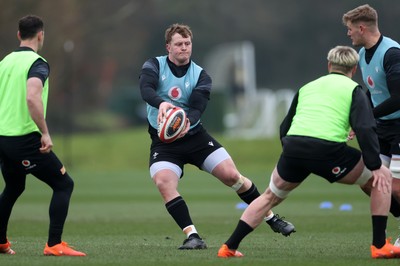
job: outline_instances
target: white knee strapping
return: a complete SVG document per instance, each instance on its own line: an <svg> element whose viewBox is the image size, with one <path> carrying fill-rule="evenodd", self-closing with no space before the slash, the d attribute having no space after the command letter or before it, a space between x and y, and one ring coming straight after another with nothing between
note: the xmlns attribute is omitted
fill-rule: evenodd
<svg viewBox="0 0 400 266"><path fill-rule="evenodd" d="M282 189L277 188L273 181L273 176L271 175L269 186L270 190L278 197L282 199L286 198L290 192L291 191L280 190Z"/></svg>
<svg viewBox="0 0 400 266"><path fill-rule="evenodd" d="M390 160L390 165L389 169L391 170L393 178L395 178L400 179L400 155L392 155L391 162Z"/></svg>
<svg viewBox="0 0 400 266"><path fill-rule="evenodd" d="M215 167L223 161L229 158L231 158L227 151L223 148L221 147L212 153L206 158L201 167L203 170L211 174Z"/></svg>
<svg viewBox="0 0 400 266"><path fill-rule="evenodd" d="M168 169L172 171L179 177L181 177L182 171L182 170L178 165L168 162L164 161L160 161L160 162L153 163L150 167L150 175L152 179L156 173L161 170Z"/></svg>
<svg viewBox="0 0 400 266"><path fill-rule="evenodd" d="M371 177L372 177L372 173L368 168L364 166L363 172L362 173L358 179L356 180L355 184L357 184L361 186L366 184Z"/></svg>
<svg viewBox="0 0 400 266"><path fill-rule="evenodd" d="M233 185L231 187L233 190L238 191L243 185L245 181L245 179L241 174L237 182Z"/></svg>

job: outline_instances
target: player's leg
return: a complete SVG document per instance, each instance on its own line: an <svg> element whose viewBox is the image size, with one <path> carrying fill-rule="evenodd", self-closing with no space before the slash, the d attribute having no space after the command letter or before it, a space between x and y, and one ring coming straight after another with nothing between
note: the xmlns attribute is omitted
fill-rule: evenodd
<svg viewBox="0 0 400 266"><path fill-rule="evenodd" d="M395 175L393 175L392 195L391 198L390 213L396 218L400 220L400 189L400 179L395 177ZM381 154L380 157L383 165L389 168L391 163L391 156ZM366 193L369 197L371 193L371 188L368 186L360 186L360 188L364 191L365 195ZM382 143L381 144L381 150L387 150L383 148ZM400 244L400 238L399 240L399 246ZM389 152L388 148L387 151Z"/></svg>
<svg viewBox="0 0 400 266"><path fill-rule="evenodd" d="M387 220L390 207L391 197L391 193L386 193L376 186L373 186L373 179L372 172L366 168L361 158L359 161L347 175L337 183L352 184L358 184L365 190L370 191L370 205L372 224L372 237L371 254L372 258L392 258L400 255L400 248L393 246L386 238L386 234ZM388 168L382 165L381 174L391 181L391 174ZM391 182L389 184L391 187Z"/></svg>
<svg viewBox="0 0 400 266"><path fill-rule="evenodd" d="M392 174L393 179L392 182L392 199L394 199L391 204L390 211L396 218L399 222L400 220L400 167L400 157L399 152L400 154L399 144L397 144L395 149L396 153L397 154L392 154L390 162L389 168ZM400 235L399 235L396 240L394 245L398 247L400 247Z"/></svg>
<svg viewBox="0 0 400 266"><path fill-rule="evenodd" d="M294 183L285 181L279 174L276 167L272 172L270 183L268 188L256 199L249 205L253 205L246 209L242 215L241 220L245 222L249 225L254 229L261 223L265 215L274 207L282 202L288 195L293 189L300 185L300 183Z"/></svg>
<svg viewBox="0 0 400 266"><path fill-rule="evenodd" d="M379 138L380 152L380 156L383 164L389 168L392 174L393 180L392 191L392 195L397 202L392 202L391 208L391 212L395 217L400 218L400 122L399 118L394 120L386 121L377 123L377 133Z"/></svg>
<svg viewBox="0 0 400 266"><path fill-rule="evenodd" d="M227 186L232 188L245 203L249 204L261 195L260 194L255 184L249 179L241 175L230 156L225 149L221 147L209 155L203 163L203 169L216 177ZM293 224L276 215L270 209L264 218L264 219L274 232L280 233L285 236L289 236L291 233L295 232L295 228Z"/></svg>
<svg viewBox="0 0 400 266"><path fill-rule="evenodd" d="M65 256L85 256L85 253L72 249L67 243L62 241L62 236L65 222L67 217L72 191L73 191L74 183L72 179L69 175L60 161L54 153L52 152L46 154L38 154L38 167L32 171L32 175L48 185L53 191L49 207L49 216L50 220L48 236L48 240L44 249L44 255Z"/></svg>
<svg viewBox="0 0 400 266"><path fill-rule="evenodd" d="M288 196L289 192L299 185L301 183L293 183L283 180L279 174L276 168L275 168L272 174L269 186L263 194L262 194L249 205L244 212L241 217L236 228L230 237L221 247L218 252L218 257L239 257L243 256L237 249L241 241L259 225L270 210L281 202Z"/></svg>
<svg viewBox="0 0 400 266"><path fill-rule="evenodd" d="M385 193L379 190L379 189L376 185L375 188L372 184L373 179L370 179L366 185L371 187L371 210L372 220L373 236L371 248L371 254L372 258L396 258L400 257L400 248L395 246L390 243L390 239L386 239L386 234L387 220L390 207L391 197L390 193ZM387 168L383 166L383 168L387 170L387 176L391 176L390 172Z"/></svg>
<svg viewBox="0 0 400 266"><path fill-rule="evenodd" d="M5 185L3 192L0 195L0 253L7 254L15 254L15 252L11 249L11 245L7 238L7 231L9 219L14 205L16 201L23 192L25 188L26 176L24 172L18 171L15 167L11 167L3 160L1 163L1 169Z"/></svg>
<svg viewBox="0 0 400 266"><path fill-rule="evenodd" d="M150 174L163 199L167 210L186 236L182 246L178 249L203 249L208 248L199 235L192 221L187 204L186 203L177 190L180 177L182 174L182 169L175 164L164 161L160 161L152 164L150 168Z"/></svg>
<svg viewBox="0 0 400 266"><path fill-rule="evenodd" d="M393 125L389 120L388 123L378 123L377 130L380 148L380 157L383 165L384 165L391 170L393 179L392 190L392 197L391 201L390 212L395 218L400 219L400 153L400 126L399 121L395 121Z"/></svg>

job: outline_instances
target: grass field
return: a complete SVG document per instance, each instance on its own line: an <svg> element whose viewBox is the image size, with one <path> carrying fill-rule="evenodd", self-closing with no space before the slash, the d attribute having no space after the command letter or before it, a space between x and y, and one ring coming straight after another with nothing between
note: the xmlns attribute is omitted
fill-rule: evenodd
<svg viewBox="0 0 400 266"><path fill-rule="evenodd" d="M0 256L0 266L23 265L171 265L179 266L219 265L399 265L397 260L378 261L370 259L369 247L371 240L371 223L368 200L356 186L332 185L316 177L311 177L274 211L285 217L296 225L297 232L286 238L271 231L267 225L262 225L244 240L239 249L246 257L238 259L220 259L216 257L217 249L230 235L237 223L242 211L234 208L240 201L229 188L225 187L215 179L191 166L185 167L185 175L180 184L180 190L188 204L197 228L209 246L208 250L192 251L176 250L185 237L163 207L161 198L149 177L147 163L149 139L144 128L129 131L75 136L69 139L54 137L55 151L64 161L68 161L67 168L75 181L75 188L64 233L63 239L89 255L82 258L60 257L46 257L41 254L47 238L48 216L48 205L51 194L46 186L30 176L27 183L27 189L15 206L10 222L8 235L17 254L13 256ZM261 140L251 141L228 139L217 136L232 155L243 174L253 179L261 191L265 189L272 169L280 151L279 141L275 140ZM397 237L397 223L390 217L387 235ZM322 210L318 206L323 201L333 202L333 208ZM350 202L353 211L339 211L339 205ZM1 179L0 188L4 185Z"/></svg>

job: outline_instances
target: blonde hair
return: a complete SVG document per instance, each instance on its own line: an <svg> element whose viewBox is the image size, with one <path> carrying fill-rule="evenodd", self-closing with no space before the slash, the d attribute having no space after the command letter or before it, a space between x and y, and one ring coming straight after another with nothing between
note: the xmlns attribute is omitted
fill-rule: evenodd
<svg viewBox="0 0 400 266"><path fill-rule="evenodd" d="M336 46L329 51L327 56L327 60L331 63L332 67L332 69L347 73L351 72L353 68L357 65L359 60L359 56L357 52L351 47L347 46Z"/></svg>
<svg viewBox="0 0 400 266"><path fill-rule="evenodd" d="M342 21L345 26L349 22L353 24L360 22L363 22L371 26L377 26L378 22L378 15L376 10L367 4L358 7L354 9L349 11L343 15L342 20Z"/></svg>

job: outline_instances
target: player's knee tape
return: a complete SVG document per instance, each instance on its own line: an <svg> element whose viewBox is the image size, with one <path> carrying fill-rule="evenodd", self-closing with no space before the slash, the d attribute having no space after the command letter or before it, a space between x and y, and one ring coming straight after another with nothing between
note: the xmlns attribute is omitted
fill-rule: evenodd
<svg viewBox="0 0 400 266"><path fill-rule="evenodd" d="M239 178L237 181L234 185L231 186L232 189L237 192L243 185L245 181L245 179L241 174Z"/></svg>
<svg viewBox="0 0 400 266"><path fill-rule="evenodd" d="M391 170L393 178L395 178L400 179L400 155L393 155L391 160L389 169Z"/></svg>
<svg viewBox="0 0 400 266"><path fill-rule="evenodd" d="M231 158L227 151L222 147L213 152L206 158L201 167L203 170L211 174L215 167L217 166L225 160Z"/></svg>
<svg viewBox="0 0 400 266"><path fill-rule="evenodd" d="M182 169L177 165L170 162L162 161L154 163L150 166L150 174L151 178L154 178L155 175L158 171L167 169L172 171L179 177L181 177L182 173Z"/></svg>
<svg viewBox="0 0 400 266"><path fill-rule="evenodd" d="M359 178L356 180L355 184L357 184L361 186L365 185L372 176L372 172L366 167L364 167L363 171Z"/></svg>
<svg viewBox="0 0 400 266"><path fill-rule="evenodd" d="M271 175L269 187L272 192L278 197L282 199L286 198L290 192L291 191L280 190L282 189L277 188L273 181L273 176Z"/></svg>

